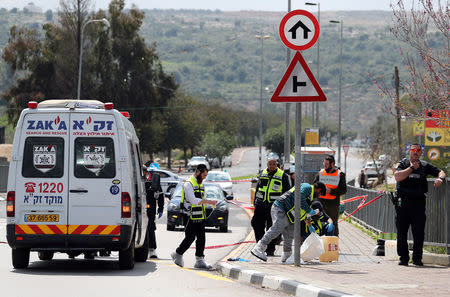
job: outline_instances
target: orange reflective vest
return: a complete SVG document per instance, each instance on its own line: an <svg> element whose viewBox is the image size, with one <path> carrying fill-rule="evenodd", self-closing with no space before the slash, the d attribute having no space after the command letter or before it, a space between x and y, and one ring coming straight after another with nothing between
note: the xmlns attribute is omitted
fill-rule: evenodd
<svg viewBox="0 0 450 297"><path fill-rule="evenodd" d="M332 189L336 189L338 186L340 178L340 172L341 172L338 168L335 172L331 173L327 173L323 168L319 173L319 181L324 183L326 187ZM334 199L337 197L328 193L324 195L320 195L319 198L326 199Z"/></svg>

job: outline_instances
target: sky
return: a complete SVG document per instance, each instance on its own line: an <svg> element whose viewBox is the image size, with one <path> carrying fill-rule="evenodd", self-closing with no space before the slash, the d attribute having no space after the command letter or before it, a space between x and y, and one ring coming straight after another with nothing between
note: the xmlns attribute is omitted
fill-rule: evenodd
<svg viewBox="0 0 450 297"><path fill-rule="evenodd" d="M126 7L130 7L133 3L142 9L208 9L213 10L218 9L224 11L255 10L264 11L287 11L288 0L125 0ZM303 4L306 2L320 2L320 7L321 11L334 10L381 10L390 11L390 4L392 0L322 0L318 1L314 0L291 0L291 9L305 9L313 12L317 9L312 6L307 6ZM22 9L31 1L37 6L41 7L44 11L49 9L56 10L59 5L59 0L0 0L0 6L9 9L15 7ZM95 9L106 9L111 0L92 0Z"/></svg>

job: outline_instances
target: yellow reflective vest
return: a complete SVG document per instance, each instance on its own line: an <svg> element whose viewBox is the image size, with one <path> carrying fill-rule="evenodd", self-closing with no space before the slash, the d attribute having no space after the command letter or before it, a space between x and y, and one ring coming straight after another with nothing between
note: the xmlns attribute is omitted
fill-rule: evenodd
<svg viewBox="0 0 450 297"><path fill-rule="evenodd" d="M202 203L202 205L191 205L190 208L190 219L194 221L200 221L205 219L206 217L206 212L205 207ZM200 199L204 199L204 192L205 192L203 184L199 184L194 176L192 176L185 182L188 182L192 184L194 192L195 197ZM184 185L182 188L182 193L180 203L180 210L183 205L184 205L185 201Z"/></svg>
<svg viewBox="0 0 450 297"><path fill-rule="evenodd" d="M289 221L293 224L295 221L295 206L296 205L292 206L286 214L288 217ZM300 221L305 220L306 218L307 213L306 212L303 208L301 208L300 217ZM311 193L309 197L307 198L311 201L309 202L310 204L313 200L314 190L314 186L311 186ZM293 187L289 190L292 194L295 190L295 187Z"/></svg>
<svg viewBox="0 0 450 297"><path fill-rule="evenodd" d="M259 184L258 191L255 195L255 198L260 200L264 202L273 203L273 201L278 200L281 195L282 195L283 191L282 181L283 173L284 172L280 169L278 167L276 173L271 177L269 177L269 173L267 169L264 169L259 178Z"/></svg>

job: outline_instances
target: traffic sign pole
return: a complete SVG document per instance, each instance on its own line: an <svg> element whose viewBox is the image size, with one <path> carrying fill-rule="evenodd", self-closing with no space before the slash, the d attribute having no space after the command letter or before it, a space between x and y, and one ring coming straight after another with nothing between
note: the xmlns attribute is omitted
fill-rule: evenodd
<svg viewBox="0 0 450 297"><path fill-rule="evenodd" d="M303 176L302 171L301 140L301 119L302 107L301 102L310 101L326 101L326 98L299 51L297 52L287 69L287 70L271 99L272 102L297 102L296 107L296 125L295 148L295 210L294 235L294 264L300 267L301 226L300 228L301 198L301 184ZM309 49L317 40L320 32L319 24L313 14L303 10L294 10L286 14L281 21L279 29L280 37L284 44L289 48L297 51Z"/></svg>

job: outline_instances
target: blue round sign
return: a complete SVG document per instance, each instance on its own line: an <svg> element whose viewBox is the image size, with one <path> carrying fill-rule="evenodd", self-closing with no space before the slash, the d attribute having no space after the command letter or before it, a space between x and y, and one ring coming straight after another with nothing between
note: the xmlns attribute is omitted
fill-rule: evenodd
<svg viewBox="0 0 450 297"><path fill-rule="evenodd" d="M110 191L112 195L116 195L118 194L120 190L118 186L117 185L113 185L110 187Z"/></svg>

